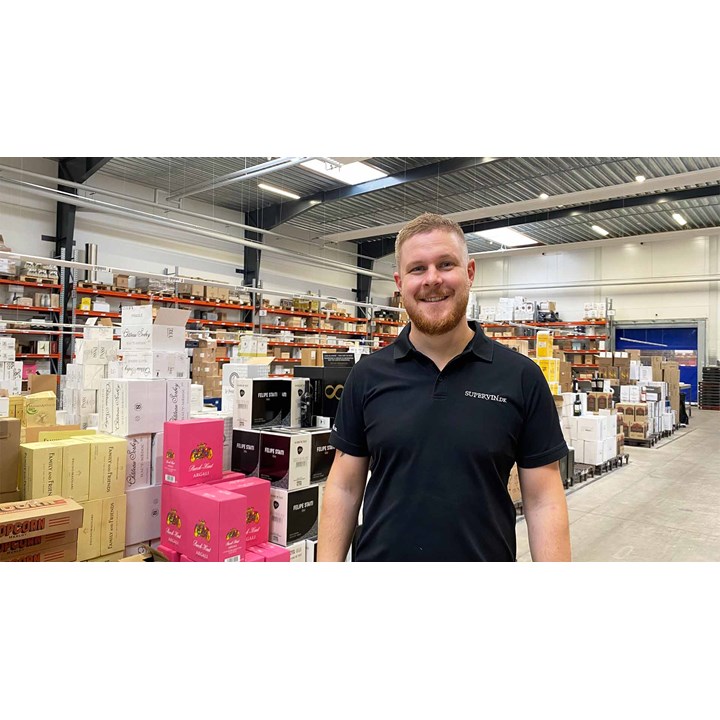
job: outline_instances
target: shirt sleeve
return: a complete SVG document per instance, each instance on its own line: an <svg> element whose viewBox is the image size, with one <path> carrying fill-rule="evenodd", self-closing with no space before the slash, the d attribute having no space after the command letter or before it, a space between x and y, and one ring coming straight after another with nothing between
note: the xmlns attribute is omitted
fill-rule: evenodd
<svg viewBox="0 0 720 720"><path fill-rule="evenodd" d="M524 468L534 468L553 463L568 454L568 448L562 433L558 412L548 384L540 368L532 361L526 367L523 373L523 391L525 402L525 420L519 442L516 461L518 466Z"/></svg>
<svg viewBox="0 0 720 720"><path fill-rule="evenodd" d="M359 364L356 364L348 375L339 403L338 412L333 424L330 439L330 445L341 451L353 456L364 457L369 456L364 418L364 384L362 371L358 372Z"/></svg>

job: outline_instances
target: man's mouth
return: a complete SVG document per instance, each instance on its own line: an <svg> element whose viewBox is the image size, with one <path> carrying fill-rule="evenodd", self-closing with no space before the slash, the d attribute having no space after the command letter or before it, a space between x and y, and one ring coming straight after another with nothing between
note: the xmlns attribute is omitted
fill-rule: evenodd
<svg viewBox="0 0 720 720"><path fill-rule="evenodd" d="M435 303L441 302L445 300L450 296L431 296L433 297L421 298L420 302Z"/></svg>

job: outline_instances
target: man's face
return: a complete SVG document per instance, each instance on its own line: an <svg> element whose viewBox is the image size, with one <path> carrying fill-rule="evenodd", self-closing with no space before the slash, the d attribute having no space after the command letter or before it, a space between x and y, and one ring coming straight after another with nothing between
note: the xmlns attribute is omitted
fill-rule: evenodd
<svg viewBox="0 0 720 720"><path fill-rule="evenodd" d="M470 289L475 273L475 260L467 261L461 242L455 234L445 230L439 229L412 236L401 246L398 271L393 275L413 326L426 335L439 335L451 331L465 318Z"/></svg>

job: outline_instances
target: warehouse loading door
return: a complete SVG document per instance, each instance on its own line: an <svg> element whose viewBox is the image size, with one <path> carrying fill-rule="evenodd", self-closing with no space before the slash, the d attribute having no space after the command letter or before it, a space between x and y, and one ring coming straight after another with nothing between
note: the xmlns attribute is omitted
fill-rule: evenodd
<svg viewBox="0 0 720 720"><path fill-rule="evenodd" d="M686 392L686 401L697 402L698 358L698 326L681 326L645 328L637 327L624 327L618 323L615 332L615 344L616 350L621 351L632 349L641 351L641 356L660 356L665 360L678 362L680 367L680 381L691 386L690 390Z"/></svg>

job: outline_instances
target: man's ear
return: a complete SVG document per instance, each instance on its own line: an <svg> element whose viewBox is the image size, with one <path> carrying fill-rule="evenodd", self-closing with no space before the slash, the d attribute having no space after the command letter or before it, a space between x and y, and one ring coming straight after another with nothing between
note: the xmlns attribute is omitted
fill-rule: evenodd
<svg viewBox="0 0 720 720"><path fill-rule="evenodd" d="M401 291L402 287L402 282L399 273L395 272L394 274L394 278L398 291Z"/></svg>
<svg viewBox="0 0 720 720"><path fill-rule="evenodd" d="M476 266L475 259L473 258L468 261L468 273L469 283L471 286L475 276Z"/></svg>

